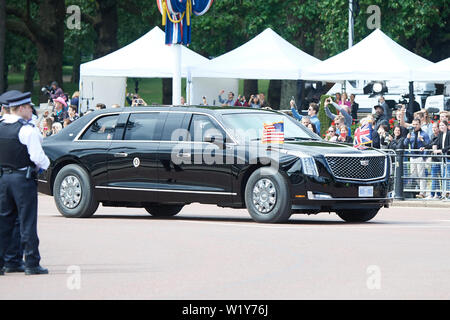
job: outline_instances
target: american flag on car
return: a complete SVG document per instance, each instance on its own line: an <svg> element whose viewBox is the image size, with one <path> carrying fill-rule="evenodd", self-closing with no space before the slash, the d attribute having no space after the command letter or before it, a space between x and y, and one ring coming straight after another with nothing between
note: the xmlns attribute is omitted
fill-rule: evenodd
<svg viewBox="0 0 450 320"><path fill-rule="evenodd" d="M276 122L269 124L264 123L263 126L263 133L262 142L265 143L284 143L284 123L285 122L281 121L280 122Z"/></svg>

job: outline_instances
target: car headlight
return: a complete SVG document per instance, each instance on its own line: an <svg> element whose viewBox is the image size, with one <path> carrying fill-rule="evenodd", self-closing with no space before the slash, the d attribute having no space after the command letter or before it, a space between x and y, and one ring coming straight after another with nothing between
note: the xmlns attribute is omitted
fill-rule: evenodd
<svg viewBox="0 0 450 320"><path fill-rule="evenodd" d="M306 175L315 176L319 176L317 166L315 160L312 156L309 155L299 151L287 150L280 150L280 152L286 154L298 157L301 161L302 165L302 172Z"/></svg>
<svg viewBox="0 0 450 320"><path fill-rule="evenodd" d="M318 176L318 170L314 158L310 156L306 156L308 157L302 157L300 158L302 162L302 169L304 174L314 176Z"/></svg>

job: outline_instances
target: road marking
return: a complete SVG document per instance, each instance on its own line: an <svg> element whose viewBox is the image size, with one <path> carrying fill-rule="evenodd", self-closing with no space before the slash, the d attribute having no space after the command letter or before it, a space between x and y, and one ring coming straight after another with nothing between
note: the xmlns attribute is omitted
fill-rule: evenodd
<svg viewBox="0 0 450 320"><path fill-rule="evenodd" d="M432 210L439 209L437 210L447 209L444 207L438 207L420 206L390 206L389 209L418 209L416 210L423 209L434 209Z"/></svg>
<svg viewBox="0 0 450 320"><path fill-rule="evenodd" d="M421 225L404 226L392 225L385 225L373 224L365 226L353 225L346 225L344 221L341 225L335 225L340 223L338 222L331 225L315 225L311 226L301 225L285 225L281 226L267 225L258 224L244 223L210 222L208 221L180 221L180 220L176 222L182 223L209 224L221 226L246 227L256 228L273 229L310 229L327 228L344 229L365 229L376 230L381 228L396 229L417 229L421 228L423 229L446 228L450 228L450 226L442 225L435 225L431 226Z"/></svg>

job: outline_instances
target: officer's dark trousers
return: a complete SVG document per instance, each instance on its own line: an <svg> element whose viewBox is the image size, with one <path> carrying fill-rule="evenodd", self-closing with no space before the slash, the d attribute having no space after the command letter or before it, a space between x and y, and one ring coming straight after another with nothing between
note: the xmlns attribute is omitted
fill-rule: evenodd
<svg viewBox="0 0 450 320"><path fill-rule="evenodd" d="M40 261L40 257L38 248L39 244L39 240L37 234L37 184L35 180L26 180L25 173L15 172L9 173L4 173L0 178L0 267L3 267L5 262L5 256L10 248L14 246L11 242L17 218L19 218L20 226L20 234L23 251L25 258L25 266L30 268L38 266Z"/></svg>
<svg viewBox="0 0 450 320"><path fill-rule="evenodd" d="M23 262L23 251L21 243L20 228L20 221L17 216L15 223L10 242L10 244L5 254L4 259L4 265L7 267L17 267L22 266Z"/></svg>

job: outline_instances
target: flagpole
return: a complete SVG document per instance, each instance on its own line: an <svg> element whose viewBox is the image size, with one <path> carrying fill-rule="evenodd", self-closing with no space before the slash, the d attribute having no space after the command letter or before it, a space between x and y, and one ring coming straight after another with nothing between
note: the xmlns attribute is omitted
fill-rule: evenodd
<svg viewBox="0 0 450 320"><path fill-rule="evenodd" d="M157 5L162 17L162 25L165 26L165 36L166 34L165 44L172 46L173 63L172 76L172 105L181 105L181 75L182 45L189 45L191 33L191 18L193 15L200 16L206 13L210 8L214 0L156 0Z"/></svg>
<svg viewBox="0 0 450 320"><path fill-rule="evenodd" d="M353 44L353 11L353 0L349 0L349 4L348 21L348 48L351 48Z"/></svg>
<svg viewBox="0 0 450 320"><path fill-rule="evenodd" d="M348 48L351 48L353 45L354 25L353 14L353 0L349 0L349 4L348 21ZM346 83L344 80L344 91L346 91Z"/></svg>
<svg viewBox="0 0 450 320"><path fill-rule="evenodd" d="M174 66L172 82L172 104L175 105L180 105L181 103L181 49L182 45L180 44L173 44L172 46L174 61Z"/></svg>

